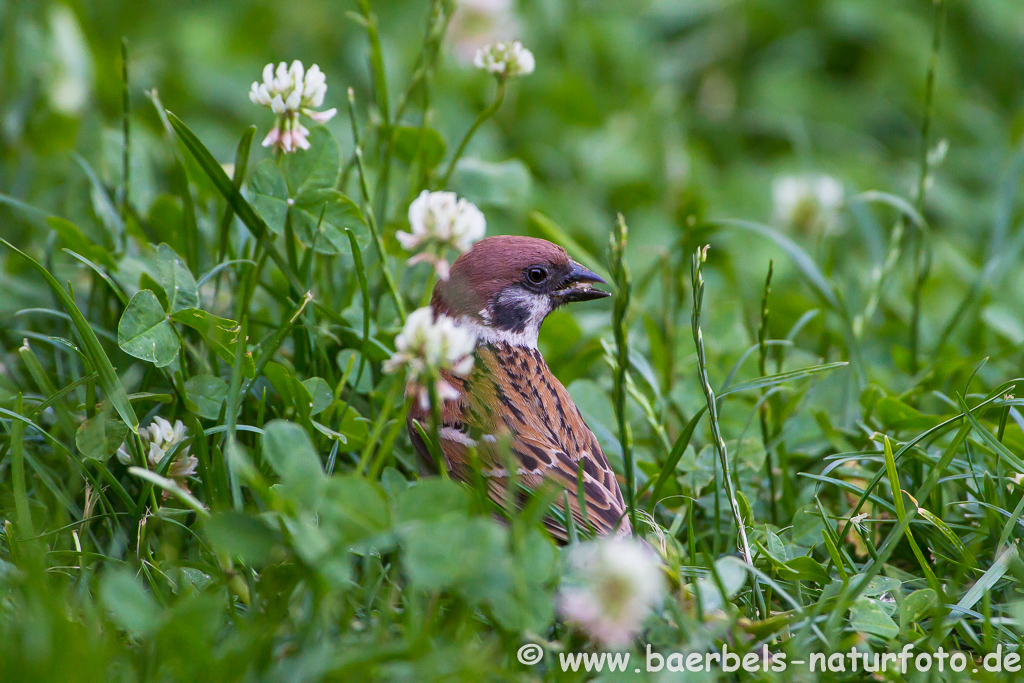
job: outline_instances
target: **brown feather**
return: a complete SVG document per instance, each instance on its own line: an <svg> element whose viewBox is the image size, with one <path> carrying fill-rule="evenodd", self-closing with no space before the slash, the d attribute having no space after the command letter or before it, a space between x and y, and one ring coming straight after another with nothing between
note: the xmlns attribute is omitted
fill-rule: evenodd
<svg viewBox="0 0 1024 683"><path fill-rule="evenodd" d="M478 346L474 371L466 381L451 377L445 378L459 390L460 400L444 402L443 428L459 430L459 437L447 431L440 442L451 477L469 482L474 470L467 461L469 436L490 435L476 440L481 470L488 478L489 496L498 503L504 504L508 478L494 439L511 438L511 451L518 463L518 480L528 488L535 489L547 478L555 481L569 492L570 512L578 525L585 524L577 496L578 468L583 463L584 497L588 524L599 534L630 533L624 501L614 473L597 441L562 384L553 376L538 350L498 343ZM417 451L433 466L425 443L420 439L413 422L429 424L429 412L416 405L409 415L409 428ZM556 538L565 541L568 533L557 521L548 518L544 523Z"/></svg>

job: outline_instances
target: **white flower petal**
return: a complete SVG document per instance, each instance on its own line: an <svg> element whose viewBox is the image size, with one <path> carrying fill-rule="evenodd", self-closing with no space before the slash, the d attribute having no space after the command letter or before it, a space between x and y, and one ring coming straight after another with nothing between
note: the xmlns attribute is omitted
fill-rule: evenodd
<svg viewBox="0 0 1024 683"><path fill-rule="evenodd" d="M404 249L409 250L413 249L422 241L422 237L403 231L397 231L396 234L397 239Z"/></svg>
<svg viewBox="0 0 1024 683"><path fill-rule="evenodd" d="M182 452L170 466L167 472L168 477L175 480L183 480L196 474L198 462L197 458L193 455L188 455L187 452Z"/></svg>
<svg viewBox="0 0 1024 683"><path fill-rule="evenodd" d="M151 442L147 457L150 466L155 466L161 461L164 455L165 451L156 444Z"/></svg>
<svg viewBox="0 0 1024 683"><path fill-rule="evenodd" d="M309 103L311 107L317 108L323 105L327 89L325 85L320 85L314 89L312 94L309 98Z"/></svg>
<svg viewBox="0 0 1024 683"><path fill-rule="evenodd" d="M168 442L173 438L174 434L173 427L169 421L159 416L155 416L151 427L151 431L155 426L162 442Z"/></svg>
<svg viewBox="0 0 1024 683"><path fill-rule="evenodd" d="M474 360L473 356L466 356L452 367L453 374L460 376L467 376L472 370L474 364Z"/></svg>
<svg viewBox="0 0 1024 683"><path fill-rule="evenodd" d="M438 380L437 387L438 396L442 401L451 401L459 399L460 395L457 389L445 380Z"/></svg>
<svg viewBox="0 0 1024 683"><path fill-rule="evenodd" d="M518 75L527 75L532 73L535 69L535 59L532 52L520 46L520 49L517 54L516 61L518 65Z"/></svg>
<svg viewBox="0 0 1024 683"><path fill-rule="evenodd" d="M333 118L337 113L337 107L319 112L312 111L307 114L311 119L318 123L325 123Z"/></svg>
<svg viewBox="0 0 1024 683"><path fill-rule="evenodd" d="M279 129L275 126L268 134L264 139L262 143L262 147L270 147L277 144L280 138L280 133Z"/></svg>
<svg viewBox="0 0 1024 683"><path fill-rule="evenodd" d="M185 437L187 430L183 422L180 419L175 421L174 426L174 438L173 443L177 443Z"/></svg>

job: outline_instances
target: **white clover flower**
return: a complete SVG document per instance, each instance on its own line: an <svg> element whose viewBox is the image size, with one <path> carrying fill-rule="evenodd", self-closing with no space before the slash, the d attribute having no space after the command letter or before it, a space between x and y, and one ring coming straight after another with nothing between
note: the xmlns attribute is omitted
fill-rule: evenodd
<svg viewBox="0 0 1024 683"><path fill-rule="evenodd" d="M486 45L497 42L504 36L517 34L519 30L518 23L514 14L511 0L460 0L450 22L448 34L454 47L456 57L464 64L472 64L477 51Z"/></svg>
<svg viewBox="0 0 1024 683"><path fill-rule="evenodd" d="M306 71L300 60L294 60L290 67L283 61L275 69L273 64L267 64L263 71L263 82L253 82L249 95L250 100L255 104L268 107L277 115L274 127L263 141L263 147L275 147L286 153L309 148L308 129L300 123L299 116L304 115L318 123L325 123L337 114L336 108L320 111L314 111L323 105L327 89L325 75L315 63Z"/></svg>
<svg viewBox="0 0 1024 683"><path fill-rule="evenodd" d="M139 430L149 467L153 469L159 464L166 454L172 450L185 438L187 431L181 420L176 420L173 425L166 419L156 416L150 425ZM188 479L196 474L198 459L189 453L189 447L185 448L178 452L165 475L175 481L184 491L189 491ZM126 442L118 448L116 455L119 461L126 465L134 464ZM170 495L166 490L163 495L166 499Z"/></svg>
<svg viewBox="0 0 1024 683"><path fill-rule="evenodd" d="M776 218L783 224L792 226L804 232L833 231L838 225L837 211L844 199L843 185L836 179L828 175L808 176L789 176L777 178L773 183L772 190Z"/></svg>
<svg viewBox="0 0 1024 683"><path fill-rule="evenodd" d="M653 550L633 538L625 537L607 537L573 546L569 550L569 569L559 594L559 611L566 620L574 624L605 646L617 648L626 647L639 632L643 622L661 603L665 590L660 560Z"/></svg>
<svg viewBox="0 0 1024 683"><path fill-rule="evenodd" d="M527 75L533 72L535 68L534 55L517 40L509 42L500 42L486 46L478 50L474 59L474 65L478 68L494 74L502 80L512 77Z"/></svg>
<svg viewBox="0 0 1024 683"><path fill-rule="evenodd" d="M440 279L447 279L449 275L449 265L445 255L446 249L451 248L461 253L466 251L486 233L486 221L484 215L474 204L465 199L459 199L454 192L432 192L424 190L410 205L408 215L411 232L398 231L395 236L407 251L420 250L420 252L408 260L409 265L424 262L432 263Z"/></svg>
<svg viewBox="0 0 1024 683"><path fill-rule="evenodd" d="M429 392L424 391L423 380L425 375L436 376L438 397L443 401L456 399L460 396L453 386L439 375L443 371L459 377L466 377L473 368L473 354L476 343L476 336L464 327L457 326L452 318L443 314L435 315L431 307L423 307L411 313L407 318L402 331L395 339L396 352L384 365L385 372L392 372L402 367L408 368L408 390L410 394L416 395L423 409L429 407Z"/></svg>

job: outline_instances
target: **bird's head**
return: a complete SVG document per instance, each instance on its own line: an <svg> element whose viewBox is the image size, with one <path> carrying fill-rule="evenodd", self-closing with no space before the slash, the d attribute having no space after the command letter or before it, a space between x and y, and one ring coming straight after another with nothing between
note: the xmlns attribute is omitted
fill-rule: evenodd
<svg viewBox="0 0 1024 683"><path fill-rule="evenodd" d="M457 259L451 267L449 279L438 282L433 292L432 305L436 312L447 314L460 322L472 326L480 339L491 342L502 341L520 346L536 347L540 324L550 312L567 303L592 300L609 296L608 292L595 289L592 285L605 282L601 277L570 259L564 249L546 240L516 236L495 236L481 240Z"/></svg>

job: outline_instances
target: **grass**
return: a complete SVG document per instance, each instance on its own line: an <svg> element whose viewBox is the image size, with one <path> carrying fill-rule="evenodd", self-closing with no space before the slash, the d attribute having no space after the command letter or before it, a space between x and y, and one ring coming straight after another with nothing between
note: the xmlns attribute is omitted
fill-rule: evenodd
<svg viewBox="0 0 1024 683"><path fill-rule="evenodd" d="M791 661L842 651L963 651L973 659L1020 650L1024 452L1021 285L1020 102L1014 4L831 2L624 8L566 3L561 14L524 2L517 12L522 39L538 56L536 74L499 82L452 57L464 35L450 2L269 5L272 34L238 2L204 9L185 27L163 6L143 17L114 0L90 8L2 6L0 136L0 617L0 680L583 681L594 675L559 671L558 652L600 649L555 614L564 559L540 521L565 494L553 488L522 492L522 507L490 503L482 479L469 486L421 474L406 429L405 377L382 371L406 314L426 302L436 277L428 266L410 267L394 235L420 190L452 189L482 207L490 234L525 233L552 239L613 284L614 298L554 313L546 323L540 349L571 393L618 473L634 530L663 551L672 591L631 652L770 651ZM258 145L271 115L245 101L246 87L270 57L319 58L342 116L311 131L311 151L276 157ZM844 199L812 221L769 217L773 179L823 171L842 179ZM181 443L150 460L147 430L158 415L188 430ZM515 658L526 641L544 645L543 663L529 668ZM64 77L85 79L84 104L55 87ZM572 543L586 541L590 528L565 519ZM174 476L189 455L197 458L194 477ZM37 36L63 35L64 54ZM905 680L962 679L920 672ZM861 680L850 672L820 679Z"/></svg>

